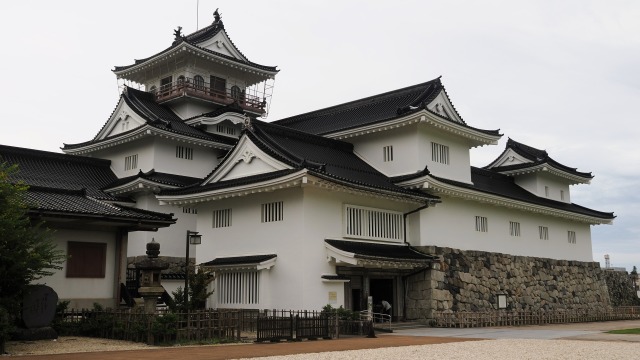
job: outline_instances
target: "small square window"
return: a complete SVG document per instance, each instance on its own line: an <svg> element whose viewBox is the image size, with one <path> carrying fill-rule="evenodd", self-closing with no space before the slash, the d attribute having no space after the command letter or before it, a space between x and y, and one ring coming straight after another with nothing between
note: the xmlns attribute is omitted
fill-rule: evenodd
<svg viewBox="0 0 640 360"><path fill-rule="evenodd" d="M261 222L264 223L270 222L283 221L283 203L282 201L276 202L261 204Z"/></svg>
<svg viewBox="0 0 640 360"><path fill-rule="evenodd" d="M67 254L70 256L66 263L66 278L105 278L107 243L79 242L75 242L69 241L67 245Z"/></svg>
<svg viewBox="0 0 640 360"><path fill-rule="evenodd" d="M544 226L539 226L539 238L542 240L549 240L549 234L548 227Z"/></svg>
<svg viewBox="0 0 640 360"><path fill-rule="evenodd" d="M232 209L222 209L220 210L214 210L213 213L213 218L212 227L215 228L230 227L232 223Z"/></svg>
<svg viewBox="0 0 640 360"><path fill-rule="evenodd" d="M432 156L432 161L440 163L447 165L449 164L449 148L448 146L432 142L431 144Z"/></svg>
<svg viewBox="0 0 640 360"><path fill-rule="evenodd" d="M481 232L488 232L488 221L487 217L480 216L476 216L475 218L476 222L475 227L476 231Z"/></svg>

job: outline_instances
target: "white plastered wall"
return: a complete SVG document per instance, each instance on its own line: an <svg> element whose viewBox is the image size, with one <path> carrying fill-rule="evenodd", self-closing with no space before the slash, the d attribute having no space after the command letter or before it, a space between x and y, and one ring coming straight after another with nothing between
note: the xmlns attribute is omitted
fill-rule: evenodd
<svg viewBox="0 0 640 360"><path fill-rule="evenodd" d="M220 156L223 155L223 151L187 143L157 138L154 141L154 153L152 166L158 172L177 174L185 176L202 178L208 174L218 165ZM193 149L193 159L190 160L176 157L176 147L178 146Z"/></svg>
<svg viewBox="0 0 640 360"><path fill-rule="evenodd" d="M516 176L514 178L515 183L526 190L540 197L544 197L558 201L570 203L570 187L567 181L547 173L536 172L536 173L525 174ZM549 195L548 197L546 195L545 187L548 187ZM564 195L564 199L560 198ZM562 190L563 195L560 194Z"/></svg>
<svg viewBox="0 0 640 360"><path fill-rule="evenodd" d="M344 305L344 284L340 282L326 282L321 279L322 274L335 274L335 266L326 260L325 239L343 239L343 204L349 204L374 207L405 212L412 209L411 205L307 187L284 190L216 201L198 207L198 230L203 236L198 250L197 263L203 263L218 257L225 257L267 254L277 254L276 264L269 270L262 270L260 305L232 305L224 304L219 307L307 309L320 309L329 302L329 292L335 292L338 301L331 306ZM284 211L284 222L260 223L260 204L275 201L283 201ZM232 226L224 228L212 228L212 210L232 208ZM217 308L218 303L214 301L209 304Z"/></svg>
<svg viewBox="0 0 640 360"><path fill-rule="evenodd" d="M557 217L536 214L454 198L442 197L443 202L435 207L420 212L420 238L410 237L412 245L449 247L465 250L477 250L517 255L569 260L593 261L590 225ZM475 216L488 217L488 232L479 232L475 230ZM519 222L521 235L513 238L510 234L509 221ZM539 236L539 226L547 226L549 233L549 240L541 240ZM576 244L568 243L568 231L574 231L576 235ZM409 221L415 221L416 217L412 216Z"/></svg>
<svg viewBox="0 0 640 360"><path fill-rule="evenodd" d="M153 239L160 244L160 256L184 257L186 250L186 231L189 230L195 231L196 227L197 215L187 213L183 213L182 207L167 205L159 205L158 201L152 193L147 193L136 196L136 208L154 211L164 213L173 213L175 218L177 218L177 222L169 227L161 228L156 232L138 231L129 233L128 249L127 256L142 256L146 255L146 244ZM190 246L190 258L196 257L197 246Z"/></svg>
<svg viewBox="0 0 640 360"><path fill-rule="evenodd" d="M469 144L465 139L453 136L447 133L439 131L432 127L422 124L418 127L420 139L417 156L422 167L427 166L431 174L440 177L467 183L471 183ZM449 147L449 164L438 163L432 160L432 142L438 144Z"/></svg>
<svg viewBox="0 0 640 360"><path fill-rule="evenodd" d="M147 138L140 140L131 142L112 147L93 153L92 156L97 158L106 159L111 161L111 168L118 178L121 178L135 175L141 170L144 172L151 170L153 168L154 160L154 151L153 140L149 138ZM137 167L129 170L125 170L125 157L138 154L137 161Z"/></svg>
<svg viewBox="0 0 640 360"><path fill-rule="evenodd" d="M381 172L388 176L394 176L413 173L424 168L424 164L420 163L416 154L418 151L418 138L416 134L417 125L409 125L402 127L369 134L343 140L354 144L354 151L372 166ZM387 146L393 146L393 161L384 161L383 154L383 148Z"/></svg>
<svg viewBox="0 0 640 360"><path fill-rule="evenodd" d="M54 234L54 241L58 249L63 251L67 255L68 242L84 242L103 243L107 244L106 255L105 274L105 278L66 278L67 266L65 261L63 268L57 272L34 283L45 284L53 288L58 295L60 301L70 300L69 308L86 308L90 307L95 303L99 303L104 306L108 306L112 307L116 305L115 299L116 263L116 248L117 236L115 231L99 231L79 230L57 229Z"/></svg>

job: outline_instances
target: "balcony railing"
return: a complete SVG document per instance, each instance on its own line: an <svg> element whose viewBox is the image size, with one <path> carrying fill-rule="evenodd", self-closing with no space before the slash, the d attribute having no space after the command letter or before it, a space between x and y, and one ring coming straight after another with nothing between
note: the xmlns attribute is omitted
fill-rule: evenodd
<svg viewBox="0 0 640 360"><path fill-rule="evenodd" d="M244 90L236 86L232 86L231 88L224 91L212 88L209 83L202 81L195 81L191 78L186 78L161 86L160 90L155 90L155 98L157 102L162 103L185 95L205 100L224 105L228 105L236 101L243 109L253 112L261 114L265 112L266 104L266 100L254 95L246 94Z"/></svg>

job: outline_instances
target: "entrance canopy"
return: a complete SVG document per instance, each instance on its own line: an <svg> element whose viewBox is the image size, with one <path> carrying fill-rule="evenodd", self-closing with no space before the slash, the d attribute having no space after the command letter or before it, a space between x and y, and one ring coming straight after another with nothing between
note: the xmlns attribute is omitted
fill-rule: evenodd
<svg viewBox="0 0 640 360"><path fill-rule="evenodd" d="M276 264L277 255L273 254L266 255L254 255L230 257L220 257L204 263L200 264L202 267L214 270L231 270L235 271L242 270L258 270L269 269Z"/></svg>
<svg viewBox="0 0 640 360"><path fill-rule="evenodd" d="M366 268L407 269L413 269L429 267L431 263L438 260L437 256L424 254L405 244L401 244L395 245L353 241L337 240L325 240L325 246L328 261L333 261L336 265Z"/></svg>

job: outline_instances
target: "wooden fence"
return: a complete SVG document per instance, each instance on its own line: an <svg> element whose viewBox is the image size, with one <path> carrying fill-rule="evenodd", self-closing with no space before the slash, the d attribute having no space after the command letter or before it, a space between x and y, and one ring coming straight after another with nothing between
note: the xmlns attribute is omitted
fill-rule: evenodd
<svg viewBox="0 0 640 360"><path fill-rule="evenodd" d="M203 310L186 313L173 313L166 311L161 311L153 315L146 314L140 309L109 309L105 310L66 310L57 314L53 325L61 335L80 335L124 340L140 342L148 342L152 338L157 343L200 341L213 338L236 339L240 338L238 311Z"/></svg>
<svg viewBox="0 0 640 360"><path fill-rule="evenodd" d="M640 307L619 307L604 311L570 310L541 311L537 312L525 311L512 311L502 310L482 312L434 312L433 317L435 327L454 327L458 328L477 327L508 326L533 325L567 323L640 319Z"/></svg>

